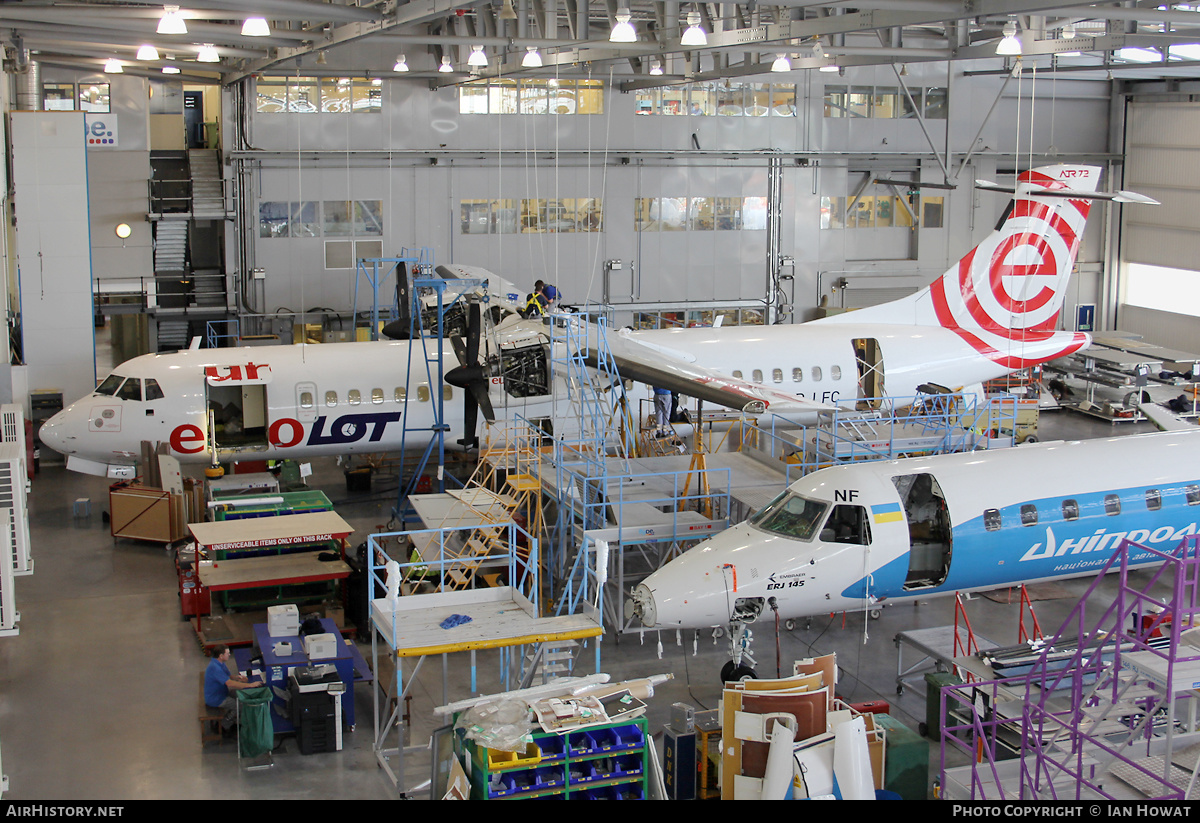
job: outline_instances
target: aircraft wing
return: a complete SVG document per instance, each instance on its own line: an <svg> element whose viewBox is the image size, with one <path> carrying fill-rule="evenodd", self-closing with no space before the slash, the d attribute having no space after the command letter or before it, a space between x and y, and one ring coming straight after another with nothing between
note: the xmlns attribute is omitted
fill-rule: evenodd
<svg viewBox="0 0 1200 823"><path fill-rule="evenodd" d="M809 417L833 412L836 407L812 401L759 384L727 376L670 353L661 347L647 345L620 332L609 332L608 347L616 370L622 378L670 389L682 394L752 415L759 415L768 412L789 417ZM602 370L604 366L598 365L594 347L584 358L588 366Z"/></svg>

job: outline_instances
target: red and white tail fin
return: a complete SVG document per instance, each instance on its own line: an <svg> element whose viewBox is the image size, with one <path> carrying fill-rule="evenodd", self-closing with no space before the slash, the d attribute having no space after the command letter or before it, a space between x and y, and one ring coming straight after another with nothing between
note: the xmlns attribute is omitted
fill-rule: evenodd
<svg viewBox="0 0 1200 823"><path fill-rule="evenodd" d="M1062 345L1055 357L1069 354L1087 345L1091 338L1084 333L1054 331L1092 202L1088 194L1097 190L1101 168L1081 165L1055 165L1024 172L1018 178L1013 207L1002 224L934 283L913 295L889 303L836 316L818 322L873 323L940 326L952 330L983 355L1005 367L1017 369L1048 359L1042 353L1032 360L1023 355L1023 345L1035 344L1039 352Z"/></svg>

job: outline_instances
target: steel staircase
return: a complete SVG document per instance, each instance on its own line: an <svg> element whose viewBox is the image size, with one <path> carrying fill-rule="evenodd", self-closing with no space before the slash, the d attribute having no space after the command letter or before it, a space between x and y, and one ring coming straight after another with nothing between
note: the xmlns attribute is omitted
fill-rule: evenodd
<svg viewBox="0 0 1200 823"><path fill-rule="evenodd" d="M171 273L178 277L185 271L188 233L188 223L181 221L160 221L155 226L154 249L154 273Z"/></svg>
<svg viewBox="0 0 1200 823"><path fill-rule="evenodd" d="M188 155L191 184L191 214L193 219L203 219L224 220L228 216L225 205L217 151L205 149L190 149Z"/></svg>

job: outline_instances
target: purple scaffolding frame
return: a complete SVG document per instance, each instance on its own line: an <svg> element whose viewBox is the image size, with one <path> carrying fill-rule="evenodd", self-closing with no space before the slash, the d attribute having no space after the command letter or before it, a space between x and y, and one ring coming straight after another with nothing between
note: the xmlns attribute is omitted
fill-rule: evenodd
<svg viewBox="0 0 1200 823"><path fill-rule="evenodd" d="M970 763L970 798L978 800L1021 799L1025 800L1118 799L1101 787L1109 764L1120 761L1159 791L1151 799L1184 799L1187 790L1170 781L1176 694L1193 687L1171 688L1179 664L1200 663L1200 654L1177 658L1181 632L1198 623L1195 616L1200 607L1200 535L1186 537L1169 553L1125 540L1107 562L1027 674L1015 677L943 687L941 697L942 717L966 718L943 722L940 768L941 785L947 786L947 749L963 751ZM1099 617L1088 621L1085 606L1107 573L1120 569L1117 597ZM1136 552L1138 568L1149 562L1161 562L1141 589L1129 584L1130 558ZM1000 700L1024 695L1021 716L997 717L993 709ZM1162 774L1157 774L1135 759L1148 757L1154 740L1165 750ZM1132 699L1141 709L1129 714L1127 693L1133 684L1159 683L1157 692ZM1048 662L1049 652L1075 642L1075 653L1068 661ZM1004 751L1016 753L1019 772L999 766ZM1165 582L1171 593L1169 604L1153 597L1149 592ZM1165 728L1155 735L1155 719L1165 707ZM1114 719L1106 715L1119 705L1123 707ZM1103 733L1096 727L1101 720L1107 723Z"/></svg>

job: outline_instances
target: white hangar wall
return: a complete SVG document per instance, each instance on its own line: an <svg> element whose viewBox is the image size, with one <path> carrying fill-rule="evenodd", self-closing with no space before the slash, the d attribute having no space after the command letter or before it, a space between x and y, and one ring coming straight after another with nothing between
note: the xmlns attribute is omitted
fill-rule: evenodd
<svg viewBox="0 0 1200 823"><path fill-rule="evenodd" d="M419 84L385 78L380 113L254 113L254 89L249 89L248 140L254 202L247 203L251 255L245 266L263 268L264 309L350 308L354 289L354 270L325 268L327 236L261 237L256 223L262 203L380 201L383 230L378 239L384 256L396 256L402 247L430 247L437 261L483 265L526 287L537 278L556 283L570 301L600 300L605 294L604 261L633 262L637 274L613 277L608 300L626 302L721 301L764 297L768 276L767 231L755 228L732 231L656 231L638 227L638 198L766 198L771 154L780 156L780 254L795 258L795 319L810 319L825 292L837 300L874 302L917 287L938 276L990 230L1007 202L1003 196L975 192L972 179L1011 180L1014 152L1020 169L1049 162L1104 161L1108 146L1109 83L1058 78L1012 79L992 75L966 76L958 63L948 79L945 64L912 67L904 82L915 91L946 89L945 118L926 120L928 138L915 118L827 117L829 88L898 90L896 75L887 67L851 70L843 77L801 71L786 76L795 86L796 116L638 116L639 96L605 85L603 114L460 114L457 87L431 91ZM944 181L937 150L956 190L923 189L925 201L940 198L941 226L821 228L823 198L890 197L896 190L862 181L872 177ZM601 198L603 231L471 233L463 231L463 201L510 201ZM1099 302L1104 249L1104 207L1089 221L1072 302ZM843 277L851 286L836 295L828 286Z"/></svg>

